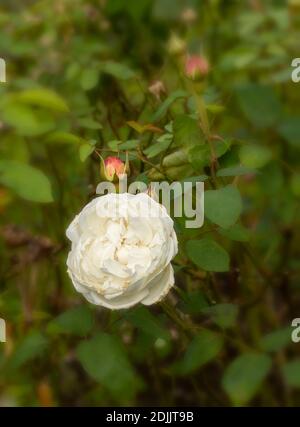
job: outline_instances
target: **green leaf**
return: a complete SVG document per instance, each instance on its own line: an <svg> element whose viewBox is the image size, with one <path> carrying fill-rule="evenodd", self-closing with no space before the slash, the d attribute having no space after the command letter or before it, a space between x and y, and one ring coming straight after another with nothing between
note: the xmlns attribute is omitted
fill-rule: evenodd
<svg viewBox="0 0 300 427"><path fill-rule="evenodd" d="M48 324L48 328L47 328L49 332L71 334L80 336L84 336L88 334L91 330L93 326L93 315L90 309L86 306L78 306L70 309L60 315Z"/></svg>
<svg viewBox="0 0 300 427"><path fill-rule="evenodd" d="M108 61L101 63L101 68L102 72L109 74L117 79L123 80L127 80L135 77L135 73L127 66L123 64L117 62L111 61Z"/></svg>
<svg viewBox="0 0 300 427"><path fill-rule="evenodd" d="M103 128L103 126L95 120L89 117L84 117L79 119L78 118L78 122L79 126L84 128L94 130L98 130Z"/></svg>
<svg viewBox="0 0 300 427"><path fill-rule="evenodd" d="M179 146L193 147L195 145L203 143L203 136L198 124L197 120L194 119L187 115L178 115L175 119L173 123L174 140L176 145Z"/></svg>
<svg viewBox="0 0 300 427"><path fill-rule="evenodd" d="M224 177L239 176L249 174L253 174L257 173L254 169L248 168L244 166L236 165L238 166L234 166L220 169L217 171L217 177Z"/></svg>
<svg viewBox="0 0 300 427"><path fill-rule="evenodd" d="M271 368L271 360L269 356L257 353L248 353L238 356L226 369L222 381L223 388L228 394L234 405L243 405L251 400L259 389Z"/></svg>
<svg viewBox="0 0 300 427"><path fill-rule="evenodd" d="M156 156L166 150L169 146L172 140L172 135L168 134L166 134L157 139L157 142L151 145L144 150L144 152L149 159L150 159Z"/></svg>
<svg viewBox="0 0 300 427"><path fill-rule="evenodd" d="M88 143L84 143L86 144L82 144L79 149L79 156L81 161L84 162L89 156L91 154L94 152L95 148L94 146Z"/></svg>
<svg viewBox="0 0 300 427"><path fill-rule="evenodd" d="M118 149L123 150L132 150L137 148L139 144L139 140L127 140L127 141L119 143L117 147Z"/></svg>
<svg viewBox="0 0 300 427"><path fill-rule="evenodd" d="M2 160L0 163L0 182L16 192L21 197L27 200L35 202L46 203L53 201L50 182L43 172L27 164L15 161Z"/></svg>
<svg viewBox="0 0 300 427"><path fill-rule="evenodd" d="M28 334L21 342L16 348L11 358L8 363L10 369L16 369L20 367L26 363L34 359L44 353L48 343L46 338L39 332L34 331Z"/></svg>
<svg viewBox="0 0 300 427"><path fill-rule="evenodd" d="M93 68L87 68L82 71L82 72L80 80L80 84L83 90L87 91L91 90L98 85L99 77L100 74L99 69Z"/></svg>
<svg viewBox="0 0 300 427"><path fill-rule="evenodd" d="M300 197L300 173L294 173L290 178L290 187L292 192L296 197Z"/></svg>
<svg viewBox="0 0 300 427"><path fill-rule="evenodd" d="M223 338L219 335L206 329L203 329L198 333L189 345L186 352L183 360L181 364L181 368L180 370L182 374L187 374L191 373L195 371L218 356L223 346Z"/></svg>
<svg viewBox="0 0 300 427"><path fill-rule="evenodd" d="M129 311L125 314L125 318L129 320L134 326L146 333L156 338L161 338L165 340L171 339L170 338L169 332L162 326L157 318L153 316L147 308L143 307L139 307Z"/></svg>
<svg viewBox="0 0 300 427"><path fill-rule="evenodd" d="M182 90L177 90L169 95L163 102L158 109L154 114L151 119L150 121L151 123L159 120L165 115L172 103L181 98L187 97L187 92Z"/></svg>
<svg viewBox="0 0 300 427"><path fill-rule="evenodd" d="M300 360L299 358L292 361L287 362L283 365L282 369L282 373L285 380L288 385L292 387L300 388Z"/></svg>
<svg viewBox="0 0 300 427"><path fill-rule="evenodd" d="M270 161L272 154L269 148L262 146L254 144L248 144L244 145L240 148L239 155L241 161L246 167L253 168L260 168L266 165Z"/></svg>
<svg viewBox="0 0 300 427"><path fill-rule="evenodd" d="M273 126L280 117L281 113L281 105L272 88L268 86L263 86L254 84L250 84L239 88L237 91L238 102L241 109L249 121L258 128L267 128Z"/></svg>
<svg viewBox="0 0 300 427"><path fill-rule="evenodd" d="M92 338L81 343L77 349L76 353L79 360L87 372L94 380L98 381L118 399L123 396L124 400L131 399L140 387L141 383L136 373L132 367L127 357L126 352L121 343L116 337L105 333L99 333Z"/></svg>
<svg viewBox="0 0 300 427"><path fill-rule="evenodd" d="M223 304L217 304L212 306L206 307L201 310L203 314L209 315L214 322L221 328L229 328L234 326L236 322L238 314L238 306L234 304L225 303Z"/></svg>
<svg viewBox="0 0 300 427"><path fill-rule="evenodd" d="M49 89L43 88L38 88L36 89L31 89L25 90L15 95L15 97L18 101L31 106L38 107L42 107L51 110L55 112L60 112L64 113L69 111L69 107L63 98L55 92Z"/></svg>
<svg viewBox="0 0 300 427"><path fill-rule="evenodd" d="M209 144L205 143L206 144L201 144L193 147L189 150L188 155L188 159L191 164L195 170L201 169L205 166L209 165L211 161L211 155L212 157L211 149ZM215 156L218 158L222 156L227 152L230 147L230 142L226 141L212 141L211 143L213 146Z"/></svg>
<svg viewBox="0 0 300 427"><path fill-rule="evenodd" d="M191 240L187 242L186 248L188 257L199 267L204 270L216 272L223 272L229 270L229 261L230 261L228 253L217 243L215 241L207 239L203 239L199 240Z"/></svg>
<svg viewBox="0 0 300 427"><path fill-rule="evenodd" d="M205 215L209 220L223 228L227 228L231 226L236 222L239 217L242 210L242 202L240 194L236 187L230 185L216 190L209 190L204 193L204 203Z"/></svg>
<svg viewBox="0 0 300 427"><path fill-rule="evenodd" d="M204 293L205 292L198 291L196 292L188 292L183 296L184 304L184 310L190 314L197 314L201 312L203 308L207 307L209 305L206 297Z"/></svg>
<svg viewBox="0 0 300 427"><path fill-rule="evenodd" d="M164 157L162 164L165 168L173 167L176 166L180 166L188 164L188 159L186 154L185 151L181 150L178 150Z"/></svg>
<svg viewBox="0 0 300 427"><path fill-rule="evenodd" d="M281 122L278 128L279 134L291 145L295 147L300 147L300 117L288 117Z"/></svg>
<svg viewBox="0 0 300 427"><path fill-rule="evenodd" d="M54 143L65 144L80 144L85 141L82 138L68 132L58 131L50 133L46 136L45 141L46 143L50 143L50 144Z"/></svg>
<svg viewBox="0 0 300 427"><path fill-rule="evenodd" d="M260 346L262 350L269 352L276 352L282 349L291 343L291 338L292 328L289 326L272 332L263 336L260 341Z"/></svg>
<svg viewBox="0 0 300 427"><path fill-rule="evenodd" d="M18 134L26 136L36 136L44 134L54 129L55 127L55 122L48 112L44 111L33 110L33 108L28 105L21 104L14 101L8 101L4 106L1 112L3 121L9 125L15 128Z"/></svg>
<svg viewBox="0 0 300 427"><path fill-rule="evenodd" d="M251 231L242 226L241 224L237 223L227 229L222 229L221 227L218 231L218 232L225 237L235 241L245 242L250 240L251 235Z"/></svg>

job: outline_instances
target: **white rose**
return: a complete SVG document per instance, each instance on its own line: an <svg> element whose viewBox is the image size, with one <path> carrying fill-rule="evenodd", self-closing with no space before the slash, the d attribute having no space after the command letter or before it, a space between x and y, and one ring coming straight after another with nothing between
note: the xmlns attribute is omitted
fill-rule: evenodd
<svg viewBox="0 0 300 427"><path fill-rule="evenodd" d="M173 222L165 208L150 197L145 193L134 195L127 193L116 194L112 193L94 199L77 215L68 228L66 234L73 244L67 260L68 272L77 291L81 292L89 302L112 309L128 308L140 302L146 305L150 305L159 301L165 296L174 283L174 275L171 261L177 252L177 239L173 226Z"/></svg>

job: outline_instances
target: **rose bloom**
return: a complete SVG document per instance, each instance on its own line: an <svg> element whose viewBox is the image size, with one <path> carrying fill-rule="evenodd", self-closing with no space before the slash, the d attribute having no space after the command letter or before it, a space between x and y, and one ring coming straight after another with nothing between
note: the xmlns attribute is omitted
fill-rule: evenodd
<svg viewBox="0 0 300 427"><path fill-rule="evenodd" d="M159 301L165 296L174 283L174 275L171 261L177 252L177 239L173 226L173 222L165 208L145 193L134 195L127 193L116 194L111 193L96 198L89 203L74 219L68 228L66 234L72 243L72 247L67 260L68 272L77 291L83 294L89 302L112 309L128 308L140 302L146 305L150 305Z"/></svg>

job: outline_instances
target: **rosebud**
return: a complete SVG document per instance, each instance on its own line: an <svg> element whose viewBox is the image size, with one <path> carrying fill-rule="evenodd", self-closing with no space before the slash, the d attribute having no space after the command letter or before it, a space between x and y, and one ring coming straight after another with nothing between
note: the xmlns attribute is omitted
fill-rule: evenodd
<svg viewBox="0 0 300 427"><path fill-rule="evenodd" d="M176 34L172 33L170 38L168 42L168 52L173 55L180 55L184 53L186 48L186 44L185 41L178 37Z"/></svg>
<svg viewBox="0 0 300 427"><path fill-rule="evenodd" d="M120 159L117 157L111 156L105 159L105 161L101 156L100 174L102 179L107 180L111 182L118 182L121 175L126 174L124 173L129 174L129 166L128 157L126 154L126 163L125 163Z"/></svg>
<svg viewBox="0 0 300 427"><path fill-rule="evenodd" d="M202 56L198 55L190 55L192 56L187 56L185 64L185 75L189 78L193 80L197 80L200 79L208 74L210 67L208 62L206 58Z"/></svg>

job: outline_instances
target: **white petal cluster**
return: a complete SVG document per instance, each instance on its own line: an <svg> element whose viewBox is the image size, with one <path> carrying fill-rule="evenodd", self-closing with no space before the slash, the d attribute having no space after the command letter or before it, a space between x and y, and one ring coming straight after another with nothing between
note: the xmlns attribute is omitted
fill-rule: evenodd
<svg viewBox="0 0 300 427"><path fill-rule="evenodd" d="M116 194L112 193L94 199L76 216L68 228L66 234L72 243L72 247L67 260L68 272L77 291L81 292L89 302L112 309L128 308L140 302L146 305L150 305L159 301L165 296L174 283L174 275L171 261L177 252L177 239L173 226L173 222L165 208L150 197L145 193L134 195L127 193Z"/></svg>

